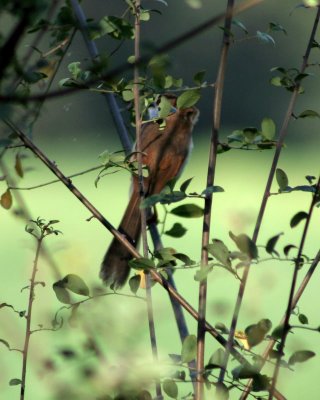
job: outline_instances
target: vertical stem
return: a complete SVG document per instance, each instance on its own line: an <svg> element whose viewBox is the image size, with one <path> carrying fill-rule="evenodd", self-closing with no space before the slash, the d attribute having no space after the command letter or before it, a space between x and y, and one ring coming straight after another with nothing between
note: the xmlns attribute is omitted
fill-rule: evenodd
<svg viewBox="0 0 320 400"><path fill-rule="evenodd" d="M134 98L135 121L136 129L136 144L138 167L138 176L140 196L141 201L144 199L145 195L142 162L141 141L141 118L140 111L139 74L139 66L135 63L134 70L134 88L133 86ZM152 304L151 283L150 275L146 274L146 289L147 309L150 337L152 352L155 363L158 363L158 356L157 345L154 322L153 308ZM135 33L134 50L135 60L139 60L140 56L140 6L141 8L140 0L135 0ZM141 209L141 233L143 249L143 255L146 259L148 256L147 228L146 215L146 209ZM159 381L156 381L156 394L158 399L162 398L161 386Z"/></svg>
<svg viewBox="0 0 320 400"><path fill-rule="evenodd" d="M301 258L306 238L312 215L313 210L315 205L319 198L320 180L320 176L319 176L315 192L312 199L302 235L298 252L297 256L295 260L295 265L292 279L287 307L282 331L282 335L278 351L280 356L277 358L270 390L268 399L271 400L273 399L275 389L279 373L282 357L284 351L286 339L290 328L289 324L292 308L294 298L294 294L297 281L298 273L300 266Z"/></svg>
<svg viewBox="0 0 320 400"><path fill-rule="evenodd" d="M221 121L221 116L222 100L226 67L227 61L227 57L230 44L229 38L234 4L234 0L228 0L221 53L218 74L216 81L213 109L213 123L207 177L207 187L214 185L218 138ZM202 372L204 368L205 334L206 301L207 293L207 280L200 281L199 290L199 317L197 339L197 373L196 400L202 400L204 395L204 381L202 376ZM205 202L202 235L201 265L204 266L208 264L208 255L207 246L209 242L212 202L212 194L205 198Z"/></svg>
<svg viewBox="0 0 320 400"><path fill-rule="evenodd" d="M23 360L21 380L20 400L24 400L25 396L26 377L27 365L28 354L29 348L29 344L31 333L31 324L32 310L34 298L34 293L36 273L37 273L38 261L40 253L42 240L43 238L42 233L37 244L36 254L33 267L32 274L30 281L28 308L26 318L27 322L26 323L25 339L23 351Z"/></svg>

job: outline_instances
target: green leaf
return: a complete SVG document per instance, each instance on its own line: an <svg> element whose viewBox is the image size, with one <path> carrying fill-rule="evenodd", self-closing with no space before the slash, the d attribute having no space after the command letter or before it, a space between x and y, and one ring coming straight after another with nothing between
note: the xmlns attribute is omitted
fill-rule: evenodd
<svg viewBox="0 0 320 400"><path fill-rule="evenodd" d="M193 76L193 80L197 85L201 85L203 83L204 77L206 73L206 70L202 70L198 72Z"/></svg>
<svg viewBox="0 0 320 400"><path fill-rule="evenodd" d="M140 13L140 20L143 21L149 21L150 19L150 14L149 10L141 10Z"/></svg>
<svg viewBox="0 0 320 400"><path fill-rule="evenodd" d="M152 268L156 268L155 267L154 261L147 258L136 258L129 261L129 263L130 267L139 270L143 270Z"/></svg>
<svg viewBox="0 0 320 400"><path fill-rule="evenodd" d="M158 108L158 117L161 118L165 118L170 114L172 109L172 105L170 101L164 96L161 96L161 99Z"/></svg>
<svg viewBox="0 0 320 400"><path fill-rule="evenodd" d="M299 314L298 318L300 323L303 324L309 324L309 322L307 316L303 314Z"/></svg>
<svg viewBox="0 0 320 400"><path fill-rule="evenodd" d="M266 391L270 386L270 379L267 375L263 375L259 373L257 375L253 376L252 390L253 392Z"/></svg>
<svg viewBox="0 0 320 400"><path fill-rule="evenodd" d="M225 352L223 349L219 348L213 353L209 360L208 365L209 366L211 366L210 370L211 369L215 367L216 368L222 368L224 365L225 356ZM206 369L209 369L207 366L206 367Z"/></svg>
<svg viewBox="0 0 320 400"><path fill-rule="evenodd" d="M222 187L218 186L209 186L201 192L201 196L203 197L207 197L209 195L213 193L219 193L224 192L224 189Z"/></svg>
<svg viewBox="0 0 320 400"><path fill-rule="evenodd" d="M272 338L276 339L277 340L282 338L284 330L284 325L282 324L274 328L271 334Z"/></svg>
<svg viewBox="0 0 320 400"><path fill-rule="evenodd" d="M272 324L270 320L268 319L262 319L256 324L251 325L249 326L245 329L245 333L247 336L248 343L250 347L253 347L257 345L263 341L267 332L271 329Z"/></svg>
<svg viewBox="0 0 320 400"><path fill-rule="evenodd" d="M132 293L136 294L140 286L141 279L141 275L137 274L130 278L129 282L129 286Z"/></svg>
<svg viewBox="0 0 320 400"><path fill-rule="evenodd" d="M0 339L0 343L2 343L4 345L10 350L10 346L8 342L6 340L2 339Z"/></svg>
<svg viewBox="0 0 320 400"><path fill-rule="evenodd" d="M241 29L241 30L245 32L245 34L248 34L248 31L244 24L240 21L236 19L233 19L232 22L232 24L236 26Z"/></svg>
<svg viewBox="0 0 320 400"><path fill-rule="evenodd" d="M283 32L286 36L287 34L287 32L283 26L279 24L274 22L270 22L269 25L270 32L271 31L276 31Z"/></svg>
<svg viewBox="0 0 320 400"><path fill-rule="evenodd" d="M288 245L286 245L283 249L283 251L286 257L287 257L291 249L296 248L297 248L297 246L290 244Z"/></svg>
<svg viewBox="0 0 320 400"><path fill-rule="evenodd" d="M191 107L196 104L199 100L201 96L199 90L188 90L184 92L177 98L177 107L178 109L182 109L186 108Z"/></svg>
<svg viewBox="0 0 320 400"><path fill-rule="evenodd" d="M308 217L308 213L304 212L305 211L301 211L297 213L296 213L292 218L290 222L290 227L293 228L297 226L300 222Z"/></svg>
<svg viewBox="0 0 320 400"><path fill-rule="evenodd" d="M186 254L180 253L174 253L173 256L177 259L181 261L187 266L194 265L195 263L195 261L191 260Z"/></svg>
<svg viewBox="0 0 320 400"><path fill-rule="evenodd" d="M200 9L202 6L202 0L185 0L186 2L191 8L196 9Z"/></svg>
<svg viewBox="0 0 320 400"><path fill-rule="evenodd" d="M300 363L304 362L308 360L316 355L317 354L312 351L304 350L300 350L302 351L297 351L293 353L290 357L288 361L289 365L293 365L296 363Z"/></svg>
<svg viewBox="0 0 320 400"><path fill-rule="evenodd" d="M234 241L240 251L248 255L251 259L255 259L258 258L258 251L257 247L253 241L246 234L234 235L230 230L229 234L230 238Z"/></svg>
<svg viewBox="0 0 320 400"><path fill-rule="evenodd" d="M203 216L203 209L198 206L194 204L185 204L180 206L179 206L171 210L170 213L177 216L187 218L198 218Z"/></svg>
<svg viewBox="0 0 320 400"><path fill-rule="evenodd" d="M266 245L266 249L267 253L271 254L271 255L275 253L279 258L279 253L276 251L274 249L277 243L280 236L284 234L282 233L279 234L270 238L267 243Z"/></svg>
<svg viewBox="0 0 320 400"><path fill-rule="evenodd" d="M77 80L79 77L82 71L80 67L81 63L82 62L73 62L68 65L68 69L74 79Z"/></svg>
<svg viewBox="0 0 320 400"><path fill-rule="evenodd" d="M171 379L165 379L162 384L163 390L170 398L177 398L178 394L178 387L176 383L176 382Z"/></svg>
<svg viewBox="0 0 320 400"><path fill-rule="evenodd" d="M195 335L188 335L184 340L182 346L181 355L181 359L182 363L187 363L195 359L196 355L197 345L197 339Z"/></svg>
<svg viewBox="0 0 320 400"><path fill-rule="evenodd" d="M287 188L289 181L288 183L288 178L286 174L282 169L278 168L276 170L276 179L279 187L279 191L283 191Z"/></svg>
<svg viewBox="0 0 320 400"><path fill-rule="evenodd" d="M9 385L12 386L21 385L22 381L20 380L22 379L14 378L9 381Z"/></svg>
<svg viewBox="0 0 320 400"><path fill-rule="evenodd" d="M187 189L193 179L193 178L194 177L190 178L183 182L180 187L180 191L185 192L186 192Z"/></svg>
<svg viewBox="0 0 320 400"><path fill-rule="evenodd" d="M261 127L262 134L266 139L271 140L274 138L276 131L276 127L274 121L270 118L265 118L262 120Z"/></svg>
<svg viewBox="0 0 320 400"><path fill-rule="evenodd" d="M263 42L267 43L271 43L271 44L275 45L275 42L272 36L264 32L258 31L256 33L258 39Z"/></svg>
<svg viewBox="0 0 320 400"><path fill-rule="evenodd" d="M283 86L282 82L282 78L280 76L277 76L273 77L270 81L270 83L274 86L279 87Z"/></svg>
<svg viewBox="0 0 320 400"><path fill-rule="evenodd" d="M230 268L231 266L229 251L227 247L222 241L217 239L213 239L211 244L207 245L208 252L224 265L225 265Z"/></svg>
<svg viewBox="0 0 320 400"><path fill-rule="evenodd" d="M113 16L105 16L100 20L98 25L98 29L90 30L90 36L93 40L101 37L106 34L107 34L113 38L118 40L129 39L134 39L134 29L132 25L124 19Z"/></svg>
<svg viewBox="0 0 320 400"><path fill-rule="evenodd" d="M235 368L231 371L234 379L236 380L243 379L247 379L254 378L258 373L258 371L256 367L252 366L249 364L242 364L244 365L239 365L239 366Z"/></svg>
<svg viewBox="0 0 320 400"><path fill-rule="evenodd" d="M69 292L63 287L61 283L63 281L59 281L53 284L53 289L58 300L62 303L67 304L71 304L71 301Z"/></svg>
<svg viewBox="0 0 320 400"><path fill-rule="evenodd" d="M207 278L208 274L212 271L212 267L207 265L203 265L205 266L201 266L201 268L195 273L194 280L199 282L202 281Z"/></svg>
<svg viewBox="0 0 320 400"><path fill-rule="evenodd" d="M183 224L178 223L174 223L174 224L171 228L171 229L164 232L167 235L172 237L179 238L183 236L184 236L187 231L188 230L181 225Z"/></svg>
<svg viewBox="0 0 320 400"><path fill-rule="evenodd" d="M316 118L320 118L320 114L317 112L313 110L306 110L304 111L297 116L297 118L305 118L309 117Z"/></svg>
<svg viewBox="0 0 320 400"><path fill-rule="evenodd" d="M82 278L75 274L69 274L64 277L62 281L64 285L64 288L68 289L72 292L83 296L89 296L89 289L85 282L84 282Z"/></svg>

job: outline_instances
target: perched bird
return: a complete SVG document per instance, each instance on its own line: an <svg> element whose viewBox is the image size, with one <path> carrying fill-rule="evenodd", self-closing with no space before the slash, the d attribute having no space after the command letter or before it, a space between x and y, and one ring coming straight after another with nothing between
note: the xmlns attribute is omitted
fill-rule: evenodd
<svg viewBox="0 0 320 400"><path fill-rule="evenodd" d="M170 95L165 95L171 103L173 112L165 118L165 129L159 129L159 124L156 122L150 122L143 124L141 132L141 142L142 162L148 171L148 176L144 178L144 189L146 197L161 192L169 181L178 178L184 166L192 147L192 134L193 128L198 119L199 113L197 107L192 107L176 110L176 96ZM104 257L101 265L100 276L104 282L114 288L122 287L126 283L130 270L128 263L132 256L123 244L114 238L109 247ZM138 242L141 230L141 212L139 207L140 201L138 177L134 175L132 177L132 190L130 199L127 207L118 229L130 242L136 246ZM137 154L132 154L132 161L136 160Z"/></svg>

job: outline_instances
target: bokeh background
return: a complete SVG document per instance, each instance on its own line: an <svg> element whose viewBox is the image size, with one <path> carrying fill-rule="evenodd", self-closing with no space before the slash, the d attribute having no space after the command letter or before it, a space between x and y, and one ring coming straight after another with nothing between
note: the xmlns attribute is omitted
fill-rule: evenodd
<svg viewBox="0 0 320 400"><path fill-rule="evenodd" d="M92 393L100 393L135 371L146 375L144 364L151 361L145 302L125 296L111 295L81 305L79 321L71 328L67 321L69 312L63 312L65 323L60 331L35 333L31 338L27 394L27 399L93 399ZM279 131L291 93L270 85L272 66L300 67L315 14L315 9L295 8L300 2L292 0L273 1L269 0L237 17L247 28L250 36L267 31L269 22L278 22L288 31L273 34L276 45L255 40L241 40L231 48L224 93L221 136L225 137L234 130L250 126L259 126L264 117L273 118ZM98 156L105 150L116 151L121 147L104 99L99 94L84 92L47 101L31 134L35 143L67 176L99 164ZM58 219L62 236L49 236L46 243L62 275L73 273L80 275L91 288L101 287L98 277L99 265L112 236L94 219L88 221L89 213L75 197L59 183L32 190L20 191L33 218ZM257 214L273 156L273 150L261 152L234 150L218 156L215 183L226 190L214 196L211 237L223 240L230 248L235 248L227 232L252 234ZM35 252L35 242L24 230L25 223L11 212L0 209L1 263L1 303L13 304L18 311L26 308L28 292L20 290L28 284ZM287 262L268 261L252 267L239 322L239 329L268 317L276 325L285 311L293 265ZM160 45L212 16L224 11L226 2L203 0L201 8L193 8L185 1L168 1L168 8L158 1L145 1L146 8L158 8L163 15L153 13L151 22L143 24L142 47L150 43ZM278 166L288 173L290 186L305 184L305 175L317 175L319 171L319 119L299 119L291 122L288 136ZM183 78L185 83L192 85L192 75L201 70L206 70L206 81L215 82L222 31L215 26L170 53L172 75ZM130 175L122 172L106 177L95 187L96 171L72 180L81 192L116 226L120 219L128 198ZM297 192L270 198L258 242L263 246L272 235L284 232L279 242L278 250L288 243L299 244L302 226L290 229L289 221L297 211L309 209L310 194ZM213 89L204 89L198 106L202 115L194 133L194 151L182 179L193 178L190 191L202 191L205 187L212 116ZM209 276L208 320L213 324L220 322L229 325L238 288L238 281L224 270L214 270ZM297 364L294 371L282 370L279 387L289 400L319 398L320 386L318 378L319 358L315 357L304 364ZM156 286L153 291L160 361L168 362L168 354L179 354L181 346L166 291ZM52 285L57 279L45 260L40 260L38 280L46 283L45 287L37 286L32 326L50 327L55 312L61 307L52 290ZM189 230L181 240L163 237L165 246L172 247L196 260L200 258L201 219L184 220L168 215L168 228L175 222L181 222ZM2 399L17 399L19 387L9 387L8 380L20 377L21 354L0 348L2 369L0 379ZM0 312L0 337L18 349L22 345L25 321L7 307ZM15 177L18 186L27 188L55 178L34 156L25 151L28 156L22 163L27 172L23 179ZM320 275L316 272L299 305L300 311L307 315L311 326L319 326L318 293ZM306 109L319 110L318 66L309 70L315 75L304 81L305 93L299 97L295 110L297 114ZM124 6L122 1L82 1L87 18L99 19L104 15L121 15ZM297 330L288 337L287 349L289 354L296 350L308 349L320 353L319 334ZM77 34L53 85L57 89L59 80L68 76L67 65L74 61L88 62L88 55L81 36ZM179 270L175 275L179 291L197 308L197 284L194 280L195 270ZM319 247L319 210L315 211L305 249L307 255L314 257ZM100 370L92 378L87 370L96 368L96 358L86 347L88 337L94 337L99 348ZM122 63L133 52L131 43L123 46L112 61L112 66ZM116 45L111 39L103 38L96 42L101 52L110 52ZM220 346L209 336L207 342L207 359ZM8 151L4 161L13 174L15 154ZM179 398L192 390L188 383L180 386ZM64 358L60 352L69 348L76 353L76 357ZM191 334L196 332L196 323L186 315ZM311 62L319 63L319 49L313 49ZM236 38L244 38L244 33L235 27ZM111 374L107 367L113 363L117 366ZM42 42L42 51L48 50L48 43ZM0 182L1 191L5 191L6 183ZM238 393L233 390L232 398L238 398ZM300 279L306 271L306 266L300 272ZM129 289L125 288L122 293L129 294ZM298 324L297 316L291 320ZM278 191L275 183L272 191Z"/></svg>

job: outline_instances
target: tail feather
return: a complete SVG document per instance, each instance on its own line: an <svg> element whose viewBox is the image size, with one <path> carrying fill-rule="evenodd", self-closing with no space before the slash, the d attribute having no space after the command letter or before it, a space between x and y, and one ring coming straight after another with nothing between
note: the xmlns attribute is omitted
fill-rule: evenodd
<svg viewBox="0 0 320 400"><path fill-rule="evenodd" d="M127 250L125 246L116 239L113 239L105 255L101 265L100 278L114 289L122 287L126 282L129 275L130 269L128 262L132 257L131 253ZM141 227L139 203L139 193L135 190L132 194L128 205L118 230L133 244L136 245L140 235Z"/></svg>

